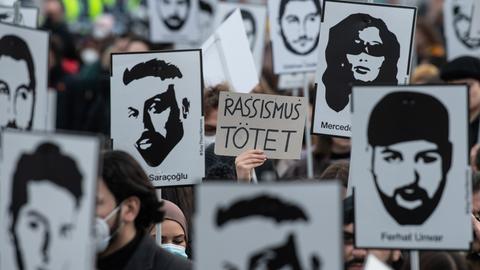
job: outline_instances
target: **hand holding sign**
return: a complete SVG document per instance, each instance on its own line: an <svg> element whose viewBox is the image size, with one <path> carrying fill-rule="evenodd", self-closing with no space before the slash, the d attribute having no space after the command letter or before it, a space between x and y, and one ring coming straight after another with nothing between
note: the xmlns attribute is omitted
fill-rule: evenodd
<svg viewBox="0 0 480 270"><path fill-rule="evenodd" d="M270 95L254 94L244 94L221 92L219 102L218 119L215 149L215 154L219 155L236 156L250 149L263 149L267 157L271 158L288 159L296 159L300 158L300 154L303 136L303 129L305 124L306 114L306 99L302 97L291 97Z"/></svg>
<svg viewBox="0 0 480 270"><path fill-rule="evenodd" d="M239 182L250 182L252 178L252 170L257 167L262 165L266 161L267 157L262 150L247 150L238 156L235 160L237 178Z"/></svg>

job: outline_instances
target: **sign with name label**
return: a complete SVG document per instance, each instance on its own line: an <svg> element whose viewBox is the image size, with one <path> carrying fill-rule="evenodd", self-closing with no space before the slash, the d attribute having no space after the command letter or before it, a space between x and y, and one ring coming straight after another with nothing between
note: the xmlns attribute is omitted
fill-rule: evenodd
<svg viewBox="0 0 480 270"><path fill-rule="evenodd" d="M471 179L468 172L468 89L466 85L409 85L393 86L358 86L353 88L352 153L351 175L355 202L355 242L358 247L367 248L375 248L467 250L472 239L472 230L470 200Z"/></svg>
<svg viewBox="0 0 480 270"><path fill-rule="evenodd" d="M256 149L262 149L268 158L279 159L299 159L301 150L304 131L307 108L307 100L303 97L292 97L276 95L252 94L246 94L226 92L220 92L215 149L215 154L229 156L237 156L247 150Z"/></svg>
<svg viewBox="0 0 480 270"><path fill-rule="evenodd" d="M347 137L351 137L351 85L398 84L405 84L408 80L410 72L410 64L416 13L416 8L400 6L325 0L324 9L324 14L319 42L318 65L316 76L316 95L312 126L313 133Z"/></svg>

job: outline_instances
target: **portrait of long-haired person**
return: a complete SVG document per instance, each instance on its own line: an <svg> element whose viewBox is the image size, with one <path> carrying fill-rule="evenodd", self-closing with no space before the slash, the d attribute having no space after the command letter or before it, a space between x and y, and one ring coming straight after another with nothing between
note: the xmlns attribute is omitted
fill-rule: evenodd
<svg viewBox="0 0 480 270"><path fill-rule="evenodd" d="M327 66L322 78L325 88L326 101L329 107L336 112L340 112L346 107L350 100L351 88L351 84L397 83L397 64L400 54L400 46L395 34L390 31L384 21L366 14L360 13L356 13L348 16L337 24L330 28L328 42L325 53Z"/></svg>

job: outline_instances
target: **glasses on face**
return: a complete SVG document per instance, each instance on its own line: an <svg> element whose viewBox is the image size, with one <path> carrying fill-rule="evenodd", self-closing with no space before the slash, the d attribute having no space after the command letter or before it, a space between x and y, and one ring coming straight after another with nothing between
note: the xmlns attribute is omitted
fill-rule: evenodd
<svg viewBox="0 0 480 270"><path fill-rule="evenodd" d="M363 40L357 39L355 39L353 45L349 48L348 53L357 55L363 52L373 56L385 56L385 50L383 44L365 44Z"/></svg>

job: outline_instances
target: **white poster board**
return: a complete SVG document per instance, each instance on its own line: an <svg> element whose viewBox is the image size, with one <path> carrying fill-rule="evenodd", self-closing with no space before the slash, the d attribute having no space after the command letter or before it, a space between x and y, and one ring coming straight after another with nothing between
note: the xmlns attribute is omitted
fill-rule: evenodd
<svg viewBox="0 0 480 270"><path fill-rule="evenodd" d="M38 8L32 7L20 7L19 11L20 15L19 24L21 26L25 26L33 28L37 28L38 24L38 16L39 12ZM0 5L0 22L9 23L14 23L14 8L10 6L4 6Z"/></svg>
<svg viewBox="0 0 480 270"><path fill-rule="evenodd" d="M201 35L200 42L202 42L208 38L212 33L214 29L214 20L216 15L218 11L218 0L199 0L199 23L201 31Z"/></svg>
<svg viewBox="0 0 480 270"><path fill-rule="evenodd" d="M48 115L47 106L48 102L47 91L48 67L48 51L49 37L48 32L1 23L0 24L0 109L0 128L8 127L17 128L23 130L45 130L47 125L47 119Z"/></svg>
<svg viewBox="0 0 480 270"><path fill-rule="evenodd" d="M252 53L250 49L248 40L242 18L239 10L237 10L215 30L214 34L202 44L202 52L204 76L204 82L207 87L216 85L220 83L227 82L233 91L244 93L250 92L259 82L258 75L255 65Z"/></svg>
<svg viewBox="0 0 480 270"><path fill-rule="evenodd" d="M304 1L288 0L268 0L268 9L270 28L270 38L272 43L273 63L274 74L315 71L317 66L318 56L318 49L322 8L322 0L308 0Z"/></svg>
<svg viewBox="0 0 480 270"><path fill-rule="evenodd" d="M343 269L343 256L341 232L342 224L342 206L340 196L340 182L335 182L262 185L202 184L197 189L197 215L195 219L196 231L193 243L197 269L221 270L226 269ZM227 247L220 250L211 247ZM267 267L273 264L277 267Z"/></svg>
<svg viewBox="0 0 480 270"><path fill-rule="evenodd" d="M263 150L268 158L277 159L300 159L307 109L307 100L303 97L294 97L275 95L253 94L246 94L227 92L220 92L217 120L217 129L215 143L215 155L237 156L247 150L258 149Z"/></svg>
<svg viewBox="0 0 480 270"><path fill-rule="evenodd" d="M260 75L262 70L265 39L266 27L266 6L262 5L221 2L218 6L218 10L215 21L215 25L218 26L232 14L237 8L240 10L250 48L252 52L255 61L255 65L258 73Z"/></svg>
<svg viewBox="0 0 480 270"><path fill-rule="evenodd" d="M199 15L199 0L148 0L148 5L150 28L150 38L152 42L175 43L180 43L195 42L199 40L201 34Z"/></svg>
<svg viewBox="0 0 480 270"><path fill-rule="evenodd" d="M478 21L478 18L471 15L475 14L473 8L473 3L480 5L478 1L470 0L445 0L443 13L447 52L447 58L449 61L464 55L469 55L477 57L480 57L480 36L471 36L471 30L478 30L480 22L474 24L474 20Z"/></svg>
<svg viewBox="0 0 480 270"><path fill-rule="evenodd" d="M318 66L316 77L317 88L313 121L313 133L347 137L351 136L351 117L350 113L351 89L352 84L403 84L408 82L416 14L416 8L412 7L394 6L366 3L341 2L326 0L324 8L325 14L322 23L322 30L320 36Z"/></svg>
<svg viewBox="0 0 480 270"><path fill-rule="evenodd" d="M94 237L91 230L94 223L97 180L100 172L99 160L100 140L94 137L42 133L7 130L2 133L2 156L0 190L0 252L0 268L13 270L28 269L63 269L76 270L93 269L95 260ZM19 264L23 263L23 269Z"/></svg>
<svg viewBox="0 0 480 270"><path fill-rule="evenodd" d="M378 259L375 255L371 254L369 254L365 263L365 270L393 270L384 263ZM407 262L405 261L405 263L409 263Z"/></svg>
<svg viewBox="0 0 480 270"><path fill-rule="evenodd" d="M202 104L202 79L201 56L200 50L187 50L183 51L172 51L112 54L111 99L111 134L113 141L113 148L125 151L132 155L143 167L152 183L156 186L188 185L200 182L204 175L203 119Z"/></svg>
<svg viewBox="0 0 480 270"><path fill-rule="evenodd" d="M355 225L356 245L365 248L384 248L446 250L468 249L472 238L470 198L471 179L468 173L468 90L466 85L411 85L393 86L359 86L353 88L353 112L352 157L351 172L355 205Z"/></svg>

